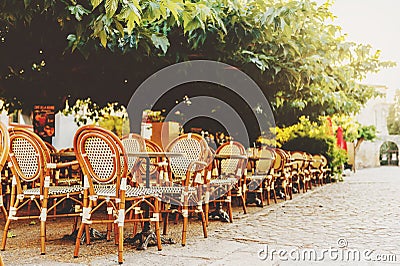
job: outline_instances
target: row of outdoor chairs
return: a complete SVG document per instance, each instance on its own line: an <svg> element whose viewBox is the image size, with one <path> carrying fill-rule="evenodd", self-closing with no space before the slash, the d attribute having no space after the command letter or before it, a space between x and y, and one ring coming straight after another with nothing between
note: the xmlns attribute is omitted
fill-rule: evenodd
<svg viewBox="0 0 400 266"><path fill-rule="evenodd" d="M266 199L268 205L272 196L275 203L277 202L277 192L282 199L292 199L293 193L299 193L303 190L303 193L312 188L312 186L321 185L328 181L330 173L330 169L328 166L328 162L325 156L320 154L310 155L312 154L302 151L288 151L278 148L262 147L255 151L255 156L256 162L248 166L248 172L252 173L245 176L247 186L246 191L246 195L251 192L259 194L257 205L263 206Z"/></svg>
<svg viewBox="0 0 400 266"><path fill-rule="evenodd" d="M249 156L241 143L234 141L224 143L215 151L208 147L207 142L199 135L190 133L182 135L170 142L165 149L137 134L130 134L120 139L110 131L94 126L84 126L79 128L75 134L73 151L77 159L67 162L50 156L58 152L51 145L47 145L31 131L18 128L7 129L0 123L1 142L0 167L7 161L12 174L10 195L7 201L8 211L1 200L0 206L6 219L1 246L2 251L6 248L7 234L11 223L16 220L39 218L40 224L41 254L45 254L47 218L74 217L74 229L77 236L75 244L74 257L78 256L81 243L84 238L89 245L96 224L104 224L106 229L105 238L110 241L113 235L118 248L118 262L123 264L124 224L134 224L132 241L139 241L142 248L146 248L147 242L151 238L156 242L158 250L162 249L160 223L163 223L163 234L167 234L170 215L175 213L175 222L182 217L182 235L181 244L186 245L189 217L200 218L204 237L207 237L207 227L210 217L217 216L226 221L233 222L232 200L236 197L243 208L243 212L247 213L246 205L252 200L260 206L264 206L264 199L269 205L271 197L277 202L277 191L282 194L284 199L291 198L293 191L306 191L314 185L321 185L329 175L326 158L321 155L313 155L303 152L290 152L280 149L265 147L254 151L253 156ZM71 181L62 181L60 177L67 177L72 173L80 172L81 182ZM155 154L149 161L145 159L147 153ZM139 224L143 225L142 232L136 232ZM61 208L64 204L73 208ZM154 233L150 228L152 224L154 228Z"/></svg>

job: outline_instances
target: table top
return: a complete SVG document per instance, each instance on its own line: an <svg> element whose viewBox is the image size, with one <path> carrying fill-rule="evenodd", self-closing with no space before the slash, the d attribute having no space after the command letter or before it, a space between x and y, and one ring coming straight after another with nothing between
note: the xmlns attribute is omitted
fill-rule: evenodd
<svg viewBox="0 0 400 266"><path fill-rule="evenodd" d="M178 157L185 156L185 153L173 152L131 152L126 154L128 155L126 156L139 157L143 157L141 158L150 157Z"/></svg>
<svg viewBox="0 0 400 266"><path fill-rule="evenodd" d="M230 154L215 154L214 157L216 159L247 159L247 156L246 155Z"/></svg>
<svg viewBox="0 0 400 266"><path fill-rule="evenodd" d="M272 160L276 159L272 157L258 156L251 156L247 158L250 160L255 160L253 161L260 160Z"/></svg>

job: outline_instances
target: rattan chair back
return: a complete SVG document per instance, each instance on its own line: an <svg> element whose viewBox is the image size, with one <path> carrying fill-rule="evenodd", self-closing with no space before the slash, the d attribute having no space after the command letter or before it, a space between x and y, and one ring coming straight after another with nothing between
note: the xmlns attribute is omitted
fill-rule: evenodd
<svg viewBox="0 0 400 266"><path fill-rule="evenodd" d="M9 128L10 144L9 159L12 165L11 169L14 176L26 182L40 181L40 183L44 183L44 176L49 173L45 173L46 163L50 163L50 155L48 150L43 141L33 132L23 128Z"/></svg>
<svg viewBox="0 0 400 266"><path fill-rule="evenodd" d="M106 184L117 183L117 190L118 192L121 176L126 176L128 167L127 157L124 153L124 149L123 145L118 137L110 131L96 126L87 125L80 128L77 131L74 138L74 150L83 172L85 176L90 177L89 179L90 185L92 180L96 183L101 184Z"/></svg>
<svg viewBox="0 0 400 266"><path fill-rule="evenodd" d="M205 167L199 164L193 164L193 162L199 161L203 162L207 161L208 155L209 154L207 142L200 135L193 133L188 133L180 136L171 141L166 148L166 152L172 152L183 153L185 156L174 157L170 157L169 160L170 164L169 165L171 170L174 177L174 181L181 180L185 180L188 171L201 171ZM189 166L192 166L192 169L189 169Z"/></svg>
<svg viewBox="0 0 400 266"><path fill-rule="evenodd" d="M140 135L132 133L130 133L122 138L121 141L126 152L129 153L141 152L145 151L145 141ZM137 164L141 162L141 158L134 156L128 156L127 160L128 164L128 171L132 171L134 169L138 169L139 165Z"/></svg>
<svg viewBox="0 0 400 266"><path fill-rule="evenodd" d="M230 159L225 159L221 161L221 173L222 175L227 174L227 175L232 174L237 175L238 171L240 172L239 177L242 175L245 165L246 167L247 160L243 159L229 158ZM216 149L216 154L225 155L241 155L246 156L247 154L245 149L243 145L240 143L236 141L231 141L225 143L218 147L217 151Z"/></svg>
<svg viewBox="0 0 400 266"><path fill-rule="evenodd" d="M304 152L300 151L291 151L290 154L291 157L294 161L294 168L298 170L303 170L305 166L307 157L305 156Z"/></svg>
<svg viewBox="0 0 400 266"><path fill-rule="evenodd" d="M257 157L259 158L256 162L256 169L257 173L255 174L268 174L270 170L274 164L276 156L276 155L275 151L271 148L266 146L264 146L259 149Z"/></svg>

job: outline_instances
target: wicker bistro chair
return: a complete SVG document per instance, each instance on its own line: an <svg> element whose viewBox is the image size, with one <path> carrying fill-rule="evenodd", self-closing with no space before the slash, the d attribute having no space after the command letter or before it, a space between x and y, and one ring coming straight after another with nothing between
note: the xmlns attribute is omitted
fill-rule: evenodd
<svg viewBox="0 0 400 266"><path fill-rule="evenodd" d="M150 140L142 138L141 136L137 134L132 133L128 135L123 137L121 141L127 153L144 152L163 152L162 148L156 143ZM167 171L166 168L168 164L165 158L161 157L150 158L150 178L151 186L160 186L164 184L168 179ZM143 178L146 174L146 162L143 158L139 158L134 156L128 156L128 170L130 170L130 175L132 179L132 183L136 186L144 186ZM131 169L135 169L134 173Z"/></svg>
<svg viewBox="0 0 400 266"><path fill-rule="evenodd" d="M183 218L182 239L181 243L184 247L186 243L187 230L189 221L189 215L195 213L199 215L201 219L204 238L207 238L206 219L203 211L204 195L204 186L207 173L207 167L209 163L207 161L209 153L207 142L200 135L192 133L188 133L180 136L171 141L167 146L165 152L182 153L184 156L174 157L169 157L167 170L168 174L168 185L157 188L162 193L162 197L165 208L162 210L165 214L164 225L164 233L167 232L169 213L177 213L181 214Z"/></svg>
<svg viewBox="0 0 400 266"><path fill-rule="evenodd" d="M8 156L9 150L9 134L6 127L3 123L0 122L0 169L1 173L4 167ZM7 218L7 211L3 201L3 190L1 186L0 191L0 210L3 214L5 221Z"/></svg>
<svg viewBox="0 0 400 266"><path fill-rule="evenodd" d="M61 163L57 164L51 163L49 152L44 142L33 132L22 128L9 128L10 144L10 148L8 160L12 173L12 184L10 200L10 208L8 218L5 224L1 249L4 250L6 245L7 235L11 222L18 220L37 218L40 219L41 254L45 254L46 226L46 222L48 218L57 217L63 217L78 216L81 214L72 209L68 212L58 213L53 212L58 205L68 200L79 206L82 204L79 198L82 190L81 186L51 186L50 177L51 170L65 167L78 162L72 162L64 164ZM23 208L31 203L36 207L36 214L31 214L29 210L28 213ZM53 205L49 206L49 202L57 198L58 199Z"/></svg>
<svg viewBox="0 0 400 266"><path fill-rule="evenodd" d="M323 173L323 183L327 183L332 181L330 179L331 169L328 164L328 160L324 155L320 154L322 162L321 165L321 169Z"/></svg>
<svg viewBox="0 0 400 266"><path fill-rule="evenodd" d="M246 199L247 204L249 201L248 193L254 193L256 197L258 193L259 195L255 200L256 204L260 206L264 206L264 199L266 199L269 206L270 202L271 193L276 204L277 201L276 196L275 186L275 182L273 172L274 171L273 166L276 155L274 150L266 146L262 146L252 157L249 157L249 161L251 162L250 174L248 169L246 172L246 187L245 191Z"/></svg>
<svg viewBox="0 0 400 266"><path fill-rule="evenodd" d="M232 197L238 198L242 205L244 213L247 213L245 201L245 196L243 190L245 169L247 164L247 154L243 145L236 141L231 141L223 144L217 149L215 158L217 174L211 175L211 180L209 180L207 188L208 188L207 198L209 202L215 204L216 209L208 215L208 207L206 207L207 213L207 218L210 214L211 218L217 216L223 221L233 222L232 203ZM228 216L226 216L226 212L223 209L223 204L226 204Z"/></svg>
<svg viewBox="0 0 400 266"><path fill-rule="evenodd" d="M302 188L304 194L305 191L306 193L305 176L305 172L307 157L304 152L300 151L292 151L291 150L290 155L293 160L292 171L291 171L293 183L296 185L297 192L298 190L299 194Z"/></svg>
<svg viewBox="0 0 400 266"><path fill-rule="evenodd" d="M115 229L115 241L118 246L118 262L123 264L124 224L129 223L148 222L154 224L158 250L162 249L160 236L159 223L159 198L156 191L149 188L133 187L127 184L127 176L129 164L123 144L117 136L110 131L94 126L83 126L77 130L74 139L74 149L78 160L81 166L84 176L83 218L78 233L75 246L74 257L78 257L81 240L84 230L86 231L86 236L90 236L89 226L92 224L107 224L107 239L111 238L112 224L119 229ZM136 212L142 212L142 208L148 210L148 215L131 219L126 217L126 214L133 210ZM86 243L90 244L90 238L86 237Z"/></svg>
<svg viewBox="0 0 400 266"><path fill-rule="evenodd" d="M127 135L122 137L121 141L124 148L127 153L143 152L145 149L145 142L143 138L139 135L137 134L131 133ZM141 158L134 156L129 156L127 157L128 167L128 176L132 185L136 186L141 183L142 183L140 172L140 165L144 160Z"/></svg>
<svg viewBox="0 0 400 266"><path fill-rule="evenodd" d="M313 156L312 154L311 166L311 170L310 170L313 177L312 179L314 180L316 186L318 185L320 186L324 184L327 168L326 169L327 162L326 157L320 154L314 154Z"/></svg>
<svg viewBox="0 0 400 266"><path fill-rule="evenodd" d="M279 148L275 148L275 158L273 166L273 173L275 180L275 189L278 190L280 197L286 200L288 197L292 198L292 194L291 171L291 162L289 154L285 151Z"/></svg>
<svg viewBox="0 0 400 266"><path fill-rule="evenodd" d="M307 152L302 152L305 158L303 171L304 175L304 187L306 192L310 189L312 188L312 181L313 175L311 172L311 163L313 159L311 154Z"/></svg>
<svg viewBox="0 0 400 266"><path fill-rule="evenodd" d="M144 152L162 152L162 149L155 142L143 138L137 134L131 133L128 135L123 137L121 141L127 153ZM166 167L169 164L161 157L150 157L149 174L150 186L154 188L162 186L166 184L163 180L164 176L168 179ZM133 156L128 156L128 164L129 176L132 180L132 184L137 187L145 187L146 185L144 181L146 174L146 159ZM137 217L143 214L133 210L130 213L130 219L134 215ZM163 200L160 204L160 212L163 212L164 208L164 204ZM135 224L133 232L137 236L137 224ZM166 234L166 226L164 223L164 234ZM160 193L165 192L161 189L157 189ZM144 244L143 249L148 245ZM142 228L145 226L142 222Z"/></svg>

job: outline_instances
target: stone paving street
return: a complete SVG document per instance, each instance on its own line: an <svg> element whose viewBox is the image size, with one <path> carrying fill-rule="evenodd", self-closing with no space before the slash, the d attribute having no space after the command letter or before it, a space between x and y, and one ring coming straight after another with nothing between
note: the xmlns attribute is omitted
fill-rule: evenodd
<svg viewBox="0 0 400 266"><path fill-rule="evenodd" d="M383 167L371 169L363 169L354 174L344 177L344 182L335 183L316 188L304 194L296 195L293 200L283 201L263 208L249 207L251 213L247 215L240 213L241 208L235 208L236 214L234 222L230 224L211 221L208 240L198 236L190 236L187 246L182 247L178 244L172 245L165 245L160 253L153 246L145 251L125 253L125 265L259 265L292 265L329 264L340 265L349 263L360 265L379 265L383 263L400 264L400 167ZM40 265L83 265L71 258L70 263L51 260L46 256L35 256L27 260L12 264L13 260L6 251L1 253L7 265L33 264ZM116 265L116 253L93 258L88 265Z"/></svg>

